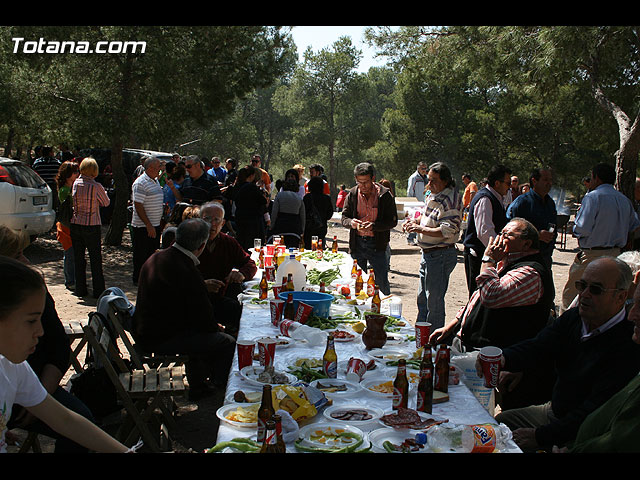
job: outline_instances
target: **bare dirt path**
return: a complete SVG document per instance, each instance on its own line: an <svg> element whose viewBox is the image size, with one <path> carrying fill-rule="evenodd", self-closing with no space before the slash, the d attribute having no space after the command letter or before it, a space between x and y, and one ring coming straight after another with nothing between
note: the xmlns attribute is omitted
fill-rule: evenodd
<svg viewBox="0 0 640 480"><path fill-rule="evenodd" d="M25 250L24 255L44 273L49 290L55 300L58 313L63 322L87 318L90 311L95 310L97 303L93 298L78 298L65 288L63 280L62 250L53 233L39 238ZM221 393L195 403L186 401L180 402L180 415L173 445L175 451L189 451L200 452L214 444L218 423L215 412L222 403L225 396ZM417 290L418 274L421 255L419 247L407 245L406 238L398 226L391 234L391 270L389 276L392 293L401 296L403 301L403 316L411 322L415 321L417 310L415 298ZM124 233L122 247L103 247L104 270L107 287L119 287L125 292L131 302L135 303L137 292L131 281L131 246L128 232ZM446 299L446 309L447 319L452 318L468 299L461 245L458 245L458 263L451 277ZM560 302L561 294L577 245L575 239L567 238L566 248L555 251L553 269L556 291L556 305ZM346 250L348 243L348 231L340 225L331 225L328 234L328 238L338 237L341 250ZM43 441L43 451L51 451L51 442ZM73 372L69 371L65 378L66 382Z"/></svg>

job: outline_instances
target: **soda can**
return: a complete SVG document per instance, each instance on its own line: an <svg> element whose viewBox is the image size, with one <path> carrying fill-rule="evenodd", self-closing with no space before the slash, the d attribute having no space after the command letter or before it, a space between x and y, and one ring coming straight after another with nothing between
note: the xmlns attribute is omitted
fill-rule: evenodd
<svg viewBox="0 0 640 480"><path fill-rule="evenodd" d="M275 299L270 300L270 305L271 321L272 325L277 327L282 317L285 301L276 297Z"/></svg>

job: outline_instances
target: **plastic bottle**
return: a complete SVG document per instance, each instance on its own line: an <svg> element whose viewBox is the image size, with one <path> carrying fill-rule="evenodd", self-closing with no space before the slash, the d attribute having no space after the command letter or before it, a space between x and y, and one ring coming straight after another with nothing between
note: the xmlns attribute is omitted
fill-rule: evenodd
<svg viewBox="0 0 640 480"><path fill-rule="evenodd" d="M276 278L288 278L288 274L292 274L293 283L296 291L301 291L306 284L306 268L296 259L295 254L289 254L287 258L278 266L276 273Z"/></svg>
<svg viewBox="0 0 640 480"><path fill-rule="evenodd" d="M284 319L279 322L279 329L282 334L296 340L303 340L308 342L309 346L318 346L326 343L327 333L319 329L302 324L291 320Z"/></svg>
<svg viewBox="0 0 640 480"><path fill-rule="evenodd" d="M493 425L486 424L480 425L455 425L446 423L430 427L427 433L427 441L430 448L437 453L455 452L460 453L490 453L496 451L505 451L508 442L511 438L511 431L505 424Z"/></svg>

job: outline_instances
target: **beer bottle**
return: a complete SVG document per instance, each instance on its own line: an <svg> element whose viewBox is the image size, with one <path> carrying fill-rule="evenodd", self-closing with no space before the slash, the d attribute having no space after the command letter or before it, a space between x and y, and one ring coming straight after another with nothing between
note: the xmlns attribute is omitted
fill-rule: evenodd
<svg viewBox="0 0 640 480"><path fill-rule="evenodd" d="M264 271L260 282L259 291L259 300L263 300L267 299L268 295L268 289L269 291L268 283L266 275L266 271Z"/></svg>
<svg viewBox="0 0 640 480"><path fill-rule="evenodd" d="M257 422L258 426L257 435L257 443L264 443L267 433L268 428L267 423L275 413L273 406L272 395L272 387L268 384L263 385L263 390L261 404L257 416Z"/></svg>
<svg viewBox="0 0 640 480"><path fill-rule="evenodd" d="M326 289L325 282L323 281L320 282L319 290L321 293L325 293L326 291Z"/></svg>
<svg viewBox="0 0 640 480"><path fill-rule="evenodd" d="M398 365L397 374L393 384L393 397L392 406L394 410L398 410L400 408L407 408L408 402L409 384L406 373L406 359L398 359Z"/></svg>
<svg viewBox="0 0 640 480"><path fill-rule="evenodd" d="M420 380L417 389L417 405L416 410L428 413L432 413L433 389L433 380L434 368L432 360L432 354L430 346L426 345L424 347L424 352L420 368Z"/></svg>
<svg viewBox="0 0 640 480"><path fill-rule="evenodd" d="M286 290L289 291L295 291L295 287L293 281L292 273L289 273L288 276L286 286Z"/></svg>
<svg viewBox="0 0 640 480"><path fill-rule="evenodd" d="M283 318L289 320L293 321L295 318L295 313L293 299L293 295L289 292L288 296L283 312Z"/></svg>
<svg viewBox="0 0 640 480"><path fill-rule="evenodd" d="M264 252L262 248L260 248L258 260L259 260L258 264L258 268L264 268Z"/></svg>
<svg viewBox="0 0 640 480"><path fill-rule="evenodd" d="M275 424L276 440L276 444L278 448L278 453L286 453L286 445L283 439L282 430L281 415L276 414L272 417Z"/></svg>
<svg viewBox="0 0 640 480"><path fill-rule="evenodd" d="M299 246L299 252L303 253L305 250L304 240L302 236L300 239Z"/></svg>
<svg viewBox="0 0 640 480"><path fill-rule="evenodd" d="M323 239L319 239L318 242L318 246L316 252L316 258L320 260L321 259L322 259L324 254L323 251Z"/></svg>
<svg viewBox="0 0 640 480"><path fill-rule="evenodd" d="M328 334L326 348L323 358L323 370L328 378L337 378L337 355L335 349L334 338L332 334Z"/></svg>
<svg viewBox="0 0 640 480"><path fill-rule="evenodd" d="M362 270L358 268L357 279L356 277L355 288L355 294L356 296L360 294L360 293L363 289L363 284L364 284L362 276Z"/></svg>
<svg viewBox="0 0 640 480"><path fill-rule="evenodd" d="M351 271L351 277L354 279L356 279L358 274L358 271L357 260L354 259L353 261L353 265Z"/></svg>
<svg viewBox="0 0 640 480"><path fill-rule="evenodd" d="M338 236L334 235L332 245L332 253L337 253L338 251L338 244L337 237Z"/></svg>
<svg viewBox="0 0 640 480"><path fill-rule="evenodd" d="M263 439L261 448L260 453L280 453L277 443L276 428L274 420L270 419L266 422L266 428L265 435Z"/></svg>
<svg viewBox="0 0 640 480"><path fill-rule="evenodd" d="M367 294L370 298L374 295L375 291L375 285L376 287L375 280L374 269L370 267L369 270L369 274L367 282Z"/></svg>
<svg viewBox="0 0 640 480"><path fill-rule="evenodd" d="M449 362L450 356L448 346L445 344L440 344L436 354L434 385L435 390L446 393L448 392L449 372Z"/></svg>
<svg viewBox="0 0 640 480"><path fill-rule="evenodd" d="M371 304L371 310L376 313L381 313L381 301L379 293L379 290L377 286L375 286L374 291L374 293Z"/></svg>

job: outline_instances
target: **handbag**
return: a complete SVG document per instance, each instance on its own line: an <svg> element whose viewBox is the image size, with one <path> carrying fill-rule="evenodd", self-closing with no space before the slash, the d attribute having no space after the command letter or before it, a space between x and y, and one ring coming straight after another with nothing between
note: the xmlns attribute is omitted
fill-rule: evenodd
<svg viewBox="0 0 640 480"><path fill-rule="evenodd" d="M68 195L63 202L61 202L58 208L57 215L57 221L66 227L70 227L70 221L73 216L73 209L72 196Z"/></svg>

